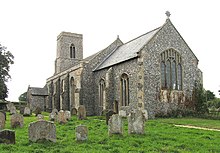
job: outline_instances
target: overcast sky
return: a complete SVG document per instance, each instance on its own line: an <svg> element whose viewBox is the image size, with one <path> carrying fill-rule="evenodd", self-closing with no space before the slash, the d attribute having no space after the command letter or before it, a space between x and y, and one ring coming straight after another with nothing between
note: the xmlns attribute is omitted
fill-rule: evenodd
<svg viewBox="0 0 220 153"><path fill-rule="evenodd" d="M212 90L218 97L218 91L220 87L219 57L220 53L219 47L220 41L220 17L219 0L213 0L157 0L88 0L16 0L0 0L0 15L1 19L0 30L0 43L8 48L15 57L15 64L11 66L10 73L12 79L8 82L9 92L8 100L17 101L19 96L26 91L29 85L35 87L44 87L47 78L53 75L54 71L54 63L56 56L56 38L59 33L63 31L83 34L84 58L97 52L106 47L117 38L117 34L124 43L138 36L156 28L164 24L166 17L165 13L168 9L171 13L170 19L199 60L199 67L203 72L203 80L205 89Z"/></svg>

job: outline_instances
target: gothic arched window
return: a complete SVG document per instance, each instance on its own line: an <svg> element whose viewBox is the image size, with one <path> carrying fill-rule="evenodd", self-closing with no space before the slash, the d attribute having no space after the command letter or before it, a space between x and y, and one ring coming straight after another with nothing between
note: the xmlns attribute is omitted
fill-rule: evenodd
<svg viewBox="0 0 220 153"><path fill-rule="evenodd" d="M70 58L75 58L75 48L74 44L71 44L70 47Z"/></svg>
<svg viewBox="0 0 220 153"><path fill-rule="evenodd" d="M104 79L101 79L99 83L99 106L103 106L104 100L104 95L105 87L105 83Z"/></svg>
<svg viewBox="0 0 220 153"><path fill-rule="evenodd" d="M181 57L179 53L173 49L169 49L161 53L161 88L163 89L167 89L182 90L182 61Z"/></svg>
<svg viewBox="0 0 220 153"><path fill-rule="evenodd" d="M120 88L121 96L120 103L121 101L121 106L128 106L129 104L129 80L128 75L124 73L124 75L123 73L121 77Z"/></svg>

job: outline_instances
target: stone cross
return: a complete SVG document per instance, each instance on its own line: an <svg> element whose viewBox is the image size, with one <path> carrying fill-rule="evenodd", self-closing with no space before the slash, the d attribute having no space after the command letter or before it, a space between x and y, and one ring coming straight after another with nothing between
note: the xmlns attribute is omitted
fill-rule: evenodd
<svg viewBox="0 0 220 153"><path fill-rule="evenodd" d="M165 13L168 19L170 17L171 13L169 11L165 11L167 12Z"/></svg>

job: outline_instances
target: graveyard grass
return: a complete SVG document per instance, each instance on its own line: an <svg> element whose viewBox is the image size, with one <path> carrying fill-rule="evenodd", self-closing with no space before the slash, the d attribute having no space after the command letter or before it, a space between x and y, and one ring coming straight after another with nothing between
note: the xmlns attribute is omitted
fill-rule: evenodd
<svg viewBox="0 0 220 153"><path fill-rule="evenodd" d="M36 120L36 116L31 116L29 117L24 117L24 127L15 129L16 133L16 144L12 145L0 144L0 153L13 152L18 152L22 153L29 152L36 153L47 152L56 153L63 152L61 153L82 152L99 152L104 153L110 152L114 153L121 152L182 152L220 152L220 132L216 131L209 131L197 129L192 129L174 126L175 124L190 125L219 129L220 129L220 120L212 120L192 118L166 119L147 120L145 127L145 135L128 135L127 119L123 119L124 126L123 128L124 132L123 136L120 135L108 136L108 128L103 117L90 117L86 120L77 120L76 116L73 116L69 122L63 125L56 124L57 141L56 143L48 142L31 143L28 139L28 124ZM89 130L88 140L84 142L76 142L75 131L76 126L81 124L86 125ZM7 114L6 128L10 130L10 115ZM48 120L48 113L44 113L45 117L45 120Z"/></svg>

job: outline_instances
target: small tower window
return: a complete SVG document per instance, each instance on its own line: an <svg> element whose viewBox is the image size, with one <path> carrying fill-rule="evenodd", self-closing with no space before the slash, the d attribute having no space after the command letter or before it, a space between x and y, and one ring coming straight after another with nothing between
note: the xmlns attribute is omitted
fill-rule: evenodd
<svg viewBox="0 0 220 153"><path fill-rule="evenodd" d="M75 48L74 44L71 44L70 47L70 58L75 58Z"/></svg>

